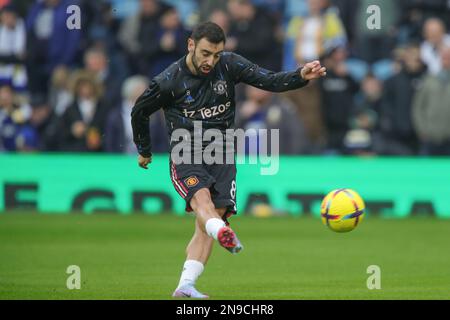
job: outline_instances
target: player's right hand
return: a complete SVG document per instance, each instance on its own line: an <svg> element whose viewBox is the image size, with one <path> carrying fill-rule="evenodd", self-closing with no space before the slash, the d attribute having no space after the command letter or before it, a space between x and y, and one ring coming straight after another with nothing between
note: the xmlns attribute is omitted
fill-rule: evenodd
<svg viewBox="0 0 450 320"><path fill-rule="evenodd" d="M316 60L316 61L305 64L301 70L301 77L305 80L311 80L318 79L327 75L327 69L324 67L322 67L320 61Z"/></svg>
<svg viewBox="0 0 450 320"><path fill-rule="evenodd" d="M147 158L140 155L138 155L138 163L140 167L144 169L148 169L148 163L149 165L152 161L152 159L151 157Z"/></svg>

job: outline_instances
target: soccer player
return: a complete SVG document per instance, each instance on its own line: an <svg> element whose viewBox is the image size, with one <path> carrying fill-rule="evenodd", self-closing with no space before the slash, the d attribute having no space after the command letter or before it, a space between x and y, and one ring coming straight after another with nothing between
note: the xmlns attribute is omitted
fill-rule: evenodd
<svg viewBox="0 0 450 320"><path fill-rule="evenodd" d="M223 132L234 127L235 105L235 85L241 82L272 92L280 92L302 88L308 84L309 80L320 78L326 75L326 69L317 61L309 63L295 71L276 73L262 68L234 53L224 52L225 38L223 30L217 25L211 22L206 22L197 26L188 40L188 54L175 62L159 75L152 79L150 86L137 100L132 110L133 138L138 150L138 165L146 170L152 161L151 142L148 124L150 115L163 108L170 137L178 129L185 129L193 135L195 123L201 122L202 130L217 129ZM171 151L170 173L173 186L186 203L186 211L195 213L196 219L194 234L186 249L187 256L178 286L172 295L176 297L207 298L209 297L195 289L196 280L202 273L210 255L214 240L234 255L244 248L233 230L229 227L228 218L237 212L236 205L236 163L212 164L187 162L177 163L174 159ZM170 138L171 150L177 145L178 140Z"/></svg>

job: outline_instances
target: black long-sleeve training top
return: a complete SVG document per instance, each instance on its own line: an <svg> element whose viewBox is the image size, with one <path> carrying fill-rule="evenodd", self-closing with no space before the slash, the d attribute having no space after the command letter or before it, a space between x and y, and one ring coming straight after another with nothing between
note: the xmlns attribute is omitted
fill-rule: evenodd
<svg viewBox="0 0 450 320"><path fill-rule="evenodd" d="M151 156L151 139L149 131L149 116L161 108L164 112L169 135L176 129L182 128L192 132L194 127L194 121L202 121L202 129L218 129L222 131L234 128L235 108L235 85L241 82L272 92L283 92L298 89L305 86L309 83L301 77L300 69L292 72L281 72L277 73L262 68L239 55L229 52L224 52L221 56L219 61L211 72L207 75L194 75L188 68L186 61L186 56L175 62L159 75L152 79L150 86L137 100L132 110L132 118L133 138L140 155L147 157Z"/></svg>

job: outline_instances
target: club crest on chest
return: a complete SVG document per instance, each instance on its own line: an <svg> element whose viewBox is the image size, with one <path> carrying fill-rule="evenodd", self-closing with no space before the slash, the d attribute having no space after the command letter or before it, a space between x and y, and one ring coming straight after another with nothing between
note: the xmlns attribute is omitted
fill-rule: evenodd
<svg viewBox="0 0 450 320"><path fill-rule="evenodd" d="M226 81L222 80L219 80L215 82L213 86L213 89L216 94L221 95L225 94L227 91L227 85Z"/></svg>

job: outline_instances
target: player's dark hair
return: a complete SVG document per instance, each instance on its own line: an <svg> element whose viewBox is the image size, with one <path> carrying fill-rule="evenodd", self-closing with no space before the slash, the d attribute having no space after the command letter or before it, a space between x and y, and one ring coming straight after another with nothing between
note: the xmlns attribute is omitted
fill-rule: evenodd
<svg viewBox="0 0 450 320"><path fill-rule="evenodd" d="M223 42L225 43L226 40L224 32L221 27L216 24L212 22L204 22L195 27L191 35L191 37L195 42L196 43L202 39L205 38L210 42L217 44Z"/></svg>

